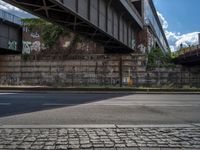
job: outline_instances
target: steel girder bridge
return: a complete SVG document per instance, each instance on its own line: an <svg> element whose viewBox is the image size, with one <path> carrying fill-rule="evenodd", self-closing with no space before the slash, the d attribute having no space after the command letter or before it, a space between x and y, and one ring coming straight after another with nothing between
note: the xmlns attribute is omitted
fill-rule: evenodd
<svg viewBox="0 0 200 150"><path fill-rule="evenodd" d="M95 41L103 44L106 51L109 52L122 52L126 53L128 52L132 52L135 47L136 36L137 32L143 28L142 14L139 14L135 7L133 5L130 0L4 0L4 1L24 10L32 14L47 20L51 22L56 23L65 27L76 33L78 33L88 37ZM143 0L136 0L137 2Z"/></svg>
<svg viewBox="0 0 200 150"><path fill-rule="evenodd" d="M16 54L21 53L22 45L22 35L21 18L19 18L5 11L1 10L0 11L0 54L9 54L7 53Z"/></svg>

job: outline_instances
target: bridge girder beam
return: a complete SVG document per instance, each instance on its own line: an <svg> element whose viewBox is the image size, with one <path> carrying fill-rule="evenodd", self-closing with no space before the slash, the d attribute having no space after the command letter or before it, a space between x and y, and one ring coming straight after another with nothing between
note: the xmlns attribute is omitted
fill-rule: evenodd
<svg viewBox="0 0 200 150"><path fill-rule="evenodd" d="M3 0L9 3L31 13L42 18L60 25L75 32L75 33L79 33L88 37L95 41L102 43L107 51L112 50L113 52L116 48L116 52L125 52L126 53L133 52L132 45L132 40L135 40L134 32L140 30L139 24L138 26L135 21L131 22L131 19L125 19L119 15L120 14L115 14L114 8L110 7L116 5L117 0L113 4L112 1L98 0L85 0L89 3L85 4L88 8L85 18L83 16L85 9L81 10L80 4L80 0L73 0L73 2L70 0L29 0L31 1L23 0ZM93 24L92 17L93 13L91 11L93 10L92 5L94 5L94 2L97 2L97 11L97 24ZM105 4L105 19L106 17L105 23L102 28L102 15L100 11L103 10ZM75 5L74 11L73 9L65 5L70 3L74 3ZM119 5L115 9L122 9ZM109 11L112 14L109 18ZM120 47L119 48L116 47L116 45ZM110 23L110 19L112 20Z"/></svg>

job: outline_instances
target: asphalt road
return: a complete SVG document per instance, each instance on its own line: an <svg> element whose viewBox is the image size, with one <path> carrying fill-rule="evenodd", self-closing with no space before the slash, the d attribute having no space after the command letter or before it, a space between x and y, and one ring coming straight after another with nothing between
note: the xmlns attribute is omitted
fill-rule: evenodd
<svg viewBox="0 0 200 150"><path fill-rule="evenodd" d="M61 92L37 92L33 93L0 93L0 125L56 125L79 124L121 124L125 125L132 124L130 125L145 124L185 124L200 123L200 95L187 95L181 94L177 95L163 94L96 94L73 94Z"/></svg>

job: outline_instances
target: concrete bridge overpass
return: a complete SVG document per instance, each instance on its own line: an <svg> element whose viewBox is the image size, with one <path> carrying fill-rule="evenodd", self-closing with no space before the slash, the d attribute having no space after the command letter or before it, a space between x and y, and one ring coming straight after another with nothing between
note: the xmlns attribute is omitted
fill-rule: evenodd
<svg viewBox="0 0 200 150"><path fill-rule="evenodd" d="M0 54L11 53L21 53L22 45L22 30L20 18L13 15L9 13L2 10L0 10Z"/></svg>
<svg viewBox="0 0 200 150"><path fill-rule="evenodd" d="M199 66L200 64L200 45L198 45L192 48L190 48L182 54L176 58L174 60L175 63L178 64L184 65L187 66Z"/></svg>
<svg viewBox="0 0 200 150"><path fill-rule="evenodd" d="M94 41L102 43L105 47L105 50L109 52L132 52L135 46L136 35L143 27L143 14L141 9L142 1L118 0L32 0L28 1L24 0L3 0L9 3L42 18L43 18L61 25L72 30L73 31L86 36L94 40ZM136 2L137 6L132 4Z"/></svg>

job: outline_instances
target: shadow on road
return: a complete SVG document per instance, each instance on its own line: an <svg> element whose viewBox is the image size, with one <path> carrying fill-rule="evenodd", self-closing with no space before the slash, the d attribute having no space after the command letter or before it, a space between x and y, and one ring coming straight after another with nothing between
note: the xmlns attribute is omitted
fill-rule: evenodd
<svg viewBox="0 0 200 150"><path fill-rule="evenodd" d="M20 114L28 113L45 110L59 108L66 107L70 107L82 104L85 104L99 101L106 100L112 98L121 97L129 95L130 94L90 94L86 94L58 93L53 93L49 92L43 93L39 92L41 93L0 93L0 118L3 117L15 115Z"/></svg>

